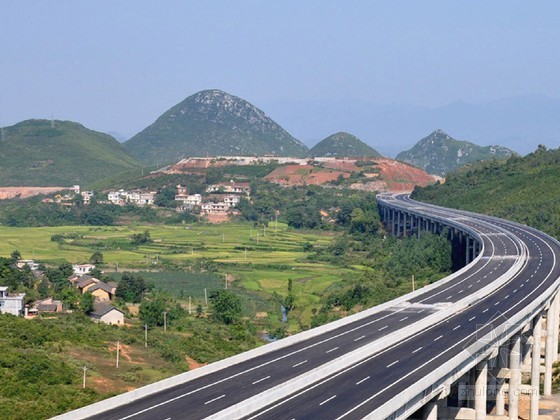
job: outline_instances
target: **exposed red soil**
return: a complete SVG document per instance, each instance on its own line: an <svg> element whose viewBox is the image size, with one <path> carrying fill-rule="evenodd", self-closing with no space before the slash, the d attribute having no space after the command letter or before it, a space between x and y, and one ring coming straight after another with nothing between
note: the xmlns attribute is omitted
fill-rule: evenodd
<svg viewBox="0 0 560 420"><path fill-rule="evenodd" d="M339 159L323 162L321 166L303 165L288 165L279 167L266 176L266 180L286 186L301 185L318 185L337 180L340 175L347 179L354 172L364 172L364 176L369 180L354 183L350 188L372 191L384 191L409 192L416 186L424 186L432 184L436 181L435 177L418 168L413 167L407 164L386 158L369 159L373 166L364 167L356 165L359 159Z"/></svg>
<svg viewBox="0 0 560 420"><path fill-rule="evenodd" d="M42 194L44 195L63 190L68 189L68 187L0 187L0 199L8 199L18 197L25 198Z"/></svg>
<svg viewBox="0 0 560 420"><path fill-rule="evenodd" d="M387 186L386 191L411 191L416 186L424 186L433 184L436 181L435 177L420 169L401 162L385 158L375 159L380 171L380 179L384 180Z"/></svg>
<svg viewBox="0 0 560 420"><path fill-rule="evenodd" d="M290 186L295 185L319 185L337 180L340 175L347 179L350 175L351 171L345 171L319 167L311 165L285 165L277 168L263 178L264 179L278 184Z"/></svg>
<svg viewBox="0 0 560 420"><path fill-rule="evenodd" d="M229 215L226 213L214 213L204 216L206 217L208 222L211 223L224 223L229 221Z"/></svg>
<svg viewBox="0 0 560 420"><path fill-rule="evenodd" d="M189 370L193 370L206 365L206 363L200 363L188 356L185 357L189 367Z"/></svg>

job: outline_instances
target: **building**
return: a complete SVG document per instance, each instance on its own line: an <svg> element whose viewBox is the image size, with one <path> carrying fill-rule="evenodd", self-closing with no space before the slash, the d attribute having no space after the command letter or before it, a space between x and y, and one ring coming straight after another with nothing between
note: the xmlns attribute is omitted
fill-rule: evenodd
<svg viewBox="0 0 560 420"><path fill-rule="evenodd" d="M24 307L24 301L25 293L15 294L9 294L7 286L0 286L0 313L5 314L11 314L17 316L22 315Z"/></svg>
<svg viewBox="0 0 560 420"><path fill-rule="evenodd" d="M206 188L206 192L218 192L240 194L250 194L250 182L235 182L233 179L229 182L222 182L215 184L210 185Z"/></svg>
<svg viewBox="0 0 560 420"><path fill-rule="evenodd" d="M236 207L240 200L240 196L238 195L225 195L223 198L223 202L230 207Z"/></svg>
<svg viewBox="0 0 560 420"><path fill-rule="evenodd" d="M84 205L86 205L90 204L91 200L91 199L94 195L94 192L92 191L82 191L81 193L81 197L82 195Z"/></svg>
<svg viewBox="0 0 560 420"><path fill-rule="evenodd" d="M120 205L128 204L127 203L141 206L148 205L153 205L154 203L157 192L153 191L144 191L140 190L126 191L122 189L118 191L110 191L108 194L108 201L113 204Z"/></svg>
<svg viewBox="0 0 560 420"><path fill-rule="evenodd" d="M126 200L126 198L125 191L122 189L118 191L110 191L108 194L108 201L112 203L113 204L120 205L124 205Z"/></svg>
<svg viewBox="0 0 560 420"><path fill-rule="evenodd" d="M93 295L96 301L111 301L115 294L115 288L104 282L98 280L98 282L85 289Z"/></svg>
<svg viewBox="0 0 560 420"><path fill-rule="evenodd" d="M89 273L91 270L95 268L95 265L91 264L74 264L73 266L74 274L81 275Z"/></svg>
<svg viewBox="0 0 560 420"><path fill-rule="evenodd" d="M91 319L95 322L100 322L105 323L111 325L124 325L124 313L118 309L111 305L105 302L96 302L94 305L94 309L89 315Z"/></svg>
<svg viewBox="0 0 560 420"><path fill-rule="evenodd" d="M37 270L39 269L39 265L41 264L35 262L34 260L25 260L21 259L16 262L16 264L17 268L22 269L26 266L28 266L32 271Z"/></svg>
<svg viewBox="0 0 560 420"><path fill-rule="evenodd" d="M80 292L82 294L89 292L93 295L96 301L109 301L113 299L115 295L116 291L116 286L111 284L106 283L96 278L89 275L85 275L80 277L76 280L70 280L71 282Z"/></svg>
<svg viewBox="0 0 560 420"><path fill-rule="evenodd" d="M188 191L187 187L183 186L179 184L179 185L176 186L177 190L177 194L175 196L175 200L178 201L186 201L188 196Z"/></svg>
<svg viewBox="0 0 560 420"><path fill-rule="evenodd" d="M63 309L62 305L62 301L58 300L54 300L50 297L43 300L37 301L35 305L36 309L38 313L60 313Z"/></svg>
<svg viewBox="0 0 560 420"><path fill-rule="evenodd" d="M230 206L226 204L223 202L205 202L201 204L201 206L202 212L207 214L220 213L226 213Z"/></svg>
<svg viewBox="0 0 560 420"><path fill-rule="evenodd" d="M200 206L202 201L202 196L199 194L193 194L189 195L188 192L187 187L182 186L177 184L177 193L174 200L183 202L185 208L190 209L195 206Z"/></svg>

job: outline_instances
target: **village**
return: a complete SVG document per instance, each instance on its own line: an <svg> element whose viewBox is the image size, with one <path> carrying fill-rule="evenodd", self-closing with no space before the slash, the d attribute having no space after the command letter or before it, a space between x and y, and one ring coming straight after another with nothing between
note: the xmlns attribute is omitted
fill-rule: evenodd
<svg viewBox="0 0 560 420"><path fill-rule="evenodd" d="M88 315L93 321L107 324L120 326L124 325L124 312L110 304L115 297L117 284L113 282L106 283L89 274L96 268L94 264L73 264L73 274L67 278L67 286L76 290L79 295L90 294L93 300L93 306ZM23 316L28 319L32 319L39 315L60 313L67 311L63 307L63 302L49 297L38 300L30 304L25 304L25 293L10 293L8 286L0 286L0 313L5 313L17 316ZM36 278L44 275L38 263L33 260L17 260L14 265L20 270L29 269Z"/></svg>
<svg viewBox="0 0 560 420"><path fill-rule="evenodd" d="M176 185L176 194L174 198L178 204L175 210L179 212L195 212L202 215L209 222L214 223L227 221L229 217L238 214L235 208L242 197L250 198L250 183L231 180L208 185L205 190L205 195L197 194L190 194L186 186ZM108 191L106 200L98 200L97 204L109 204L121 206L130 205L142 207L147 206L155 206L158 192L138 189L130 190L120 189ZM58 193L53 197L44 198L42 202L46 204L54 203L68 207L75 206L78 200L84 205L89 205L94 194L92 190L81 191L79 185L74 185L64 194Z"/></svg>

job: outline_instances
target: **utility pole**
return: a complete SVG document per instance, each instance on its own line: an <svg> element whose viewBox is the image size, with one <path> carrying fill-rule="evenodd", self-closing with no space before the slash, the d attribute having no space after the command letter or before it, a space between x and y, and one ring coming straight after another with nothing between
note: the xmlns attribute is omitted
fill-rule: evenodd
<svg viewBox="0 0 560 420"><path fill-rule="evenodd" d="M145 333L145 348L147 348L147 336L148 328L147 324L144 325Z"/></svg>
<svg viewBox="0 0 560 420"><path fill-rule="evenodd" d="M120 367L119 366L119 360L120 344L120 340L117 341L116 358L116 368Z"/></svg>
<svg viewBox="0 0 560 420"><path fill-rule="evenodd" d="M82 369L83 369L83 384L82 388L85 389L86 387L86 373L88 369L87 366L84 365Z"/></svg>
<svg viewBox="0 0 560 420"><path fill-rule="evenodd" d="M166 319L167 311L165 311L163 312L164 322L164 332L166 332L167 327L167 323Z"/></svg>

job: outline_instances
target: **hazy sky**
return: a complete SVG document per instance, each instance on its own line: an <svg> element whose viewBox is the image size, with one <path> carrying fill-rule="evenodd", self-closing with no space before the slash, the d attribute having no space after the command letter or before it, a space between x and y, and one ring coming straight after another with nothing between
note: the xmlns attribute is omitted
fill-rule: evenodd
<svg viewBox="0 0 560 420"><path fill-rule="evenodd" d="M465 0L309 1L303 0L259 1L154 1L4 0L1 7L0 66L0 125L6 126L28 118L51 118L73 120L100 131L115 131L129 137L153 122L163 112L186 97L200 90L217 87L257 105L288 100L358 99L372 102L439 106L460 100L475 102L528 94L541 94L560 99L560 1L493 1Z"/></svg>

